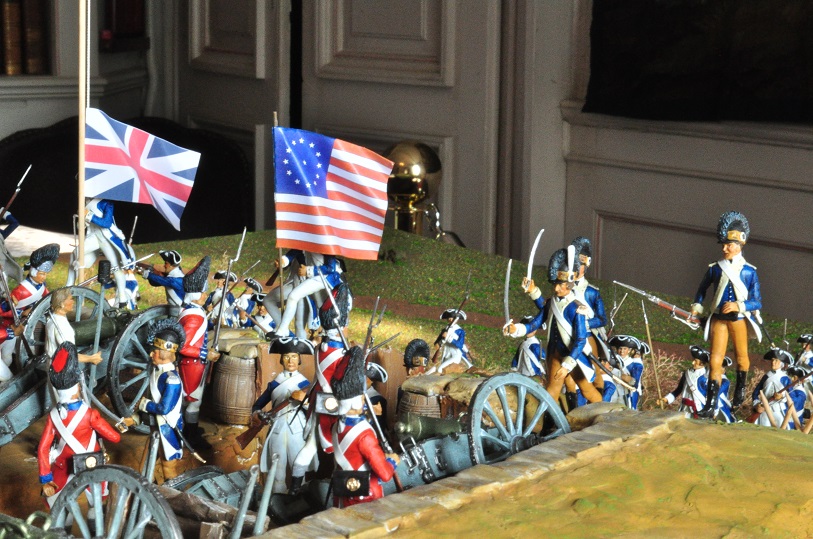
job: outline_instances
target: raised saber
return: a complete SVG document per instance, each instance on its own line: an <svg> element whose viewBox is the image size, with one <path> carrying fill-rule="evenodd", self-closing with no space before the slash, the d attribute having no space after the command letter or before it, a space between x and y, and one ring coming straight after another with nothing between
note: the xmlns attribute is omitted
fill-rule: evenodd
<svg viewBox="0 0 813 539"><path fill-rule="evenodd" d="M541 229L537 235L533 244L530 254L526 275L526 279L530 281L531 277L533 268L533 264L537 248L542 235L544 233L544 229Z"/></svg>
<svg viewBox="0 0 813 539"><path fill-rule="evenodd" d="M507 325L511 323L509 304L509 293L510 279L512 264L512 260L513 259L509 258L506 271L504 287L504 294L503 301L505 324Z"/></svg>

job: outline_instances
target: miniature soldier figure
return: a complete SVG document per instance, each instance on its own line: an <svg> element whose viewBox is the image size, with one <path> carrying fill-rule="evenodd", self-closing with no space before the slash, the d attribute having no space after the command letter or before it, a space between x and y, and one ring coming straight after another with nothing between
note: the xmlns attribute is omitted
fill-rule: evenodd
<svg viewBox="0 0 813 539"><path fill-rule="evenodd" d="M407 345L404 352L404 366L408 377L424 374L428 363L430 350L428 344L422 339L413 339ZM399 401L400 399L400 387L399 389Z"/></svg>
<svg viewBox="0 0 813 539"><path fill-rule="evenodd" d="M281 355L280 362L284 370L268 385L263 393L253 405L252 412L259 412L270 402L276 410L284 403L289 404L276 412L272 419L271 427L267 435L260 460L261 472L269 473L273 453L279 455L279 462L273 482L272 493L287 493L286 478L305 442L303 435L306 421L305 413L298 405L306 399L305 389L311 384L307 378L298 371L301 361L301 355L314 355L314 349L308 340L303 341L293 338L281 338L272 342L268 352ZM315 457L308 469L315 470L318 463Z"/></svg>
<svg viewBox="0 0 813 539"><path fill-rule="evenodd" d="M800 351L795 361L795 365L800 366L806 369L813 369L813 334L802 334L797 340L802 346Z"/></svg>
<svg viewBox="0 0 813 539"><path fill-rule="evenodd" d="M547 390L549 394L558 396L561 392L565 377L570 374L588 402L598 402L602 400L602 396L592 384L595 372L586 354L593 353L587 342L587 323L584 315L578 312L579 306L573 291L581 262L576 256L575 248L571 245L566 249L560 249L552 255L548 268L548 279L554 286L554 294L544 305L542 309L529 324L507 324L503 329L503 333L515 337L520 337L541 327L544 321L548 331L547 362L548 381ZM542 292L530 280L526 287L530 296L539 306Z"/></svg>
<svg viewBox="0 0 813 539"><path fill-rule="evenodd" d="M235 299L232 313L233 323L233 327L247 327L248 315L253 312L255 305L253 297L257 293L263 290L262 285L253 278L249 277L244 279L245 287L241 295Z"/></svg>
<svg viewBox="0 0 813 539"><path fill-rule="evenodd" d="M64 287L53 292L50 297L50 311L45 330L45 353L52 357L62 343L67 342L75 345L75 333L66 315L75 310L75 300L69 287ZM100 350L92 355L77 353L78 361L82 363L98 364L103 360Z"/></svg>
<svg viewBox="0 0 813 539"><path fill-rule="evenodd" d="M691 345L690 350L693 360L690 368L683 372L676 388L655 403L670 405L680 398L679 410L686 413L686 417L697 417L697 412L704 407L706 400L707 382L707 368L710 358L710 353L698 345Z"/></svg>
<svg viewBox="0 0 813 539"><path fill-rule="evenodd" d="M622 373L620 377L623 381L635 388L635 391L626 390L625 398L625 402L630 409L637 410L640 401L642 389L642 376L644 367L640 354L643 348L643 344L637 338L627 335L615 335L608 342L609 346L616 348L617 352L616 356L620 363Z"/></svg>
<svg viewBox="0 0 813 539"><path fill-rule="evenodd" d="M260 337L264 337L276 327L272 317L268 312L263 302L266 294L252 294L252 300L256 306L256 310L253 316L249 317L248 313L245 313L245 321L241 315L240 324L241 327L249 328L253 327Z"/></svg>
<svg viewBox="0 0 813 539"><path fill-rule="evenodd" d="M296 307L300 301L312 295L317 295L317 300L321 304L329 291L325 290L324 284L320 275L323 275L329 287L335 289L342 281L343 268L341 261L334 256L311 252L291 249L282 258L283 270L294 259L299 261L298 275L304 279L291 290L286 299L287 307L275 331L277 335L283 336L288 334L290 324L296 314ZM266 306L273 316L274 312L271 304L275 298L272 297L270 304L268 298L274 295L268 295L266 299ZM303 330L298 327L296 337L303 339L307 337Z"/></svg>
<svg viewBox="0 0 813 539"><path fill-rule="evenodd" d="M199 449L208 449L212 446L202 438L203 431L199 426L199 413L207 376L209 364L218 361L220 354L216 350L208 350L208 339L206 314L202 306L207 300L203 293L207 289L210 257L206 255L196 267L183 277L182 281L184 292L183 305L178 321L184 329L186 339L179 352L181 358L178 370L183 384L185 405L183 434L192 445Z"/></svg>
<svg viewBox="0 0 813 539"><path fill-rule="evenodd" d="M81 388L82 375L79 365L75 346L69 342L64 342L57 349L52 358L49 370L49 379L57 394L57 403L48 414L38 448L37 455L42 493L50 508L61 490L73 477L73 456L102 451L98 437L116 443L120 441L120 433L105 421L97 410L93 409L83 400ZM103 487L103 496L107 494L106 483ZM97 464L104 464L103 460Z"/></svg>
<svg viewBox="0 0 813 539"><path fill-rule="evenodd" d="M793 365L793 358L789 352L779 349L772 349L764 355L763 359L771 362L771 370L762 376L752 395L753 403L756 411L760 413L756 424L763 426L772 426L766 414L771 413L777 425L781 424L788 409L785 399L786 395L784 391L780 392L784 387L790 384L790 379L784 369ZM770 410L765 410L759 395L761 390L770 403Z"/></svg>
<svg viewBox="0 0 813 539"><path fill-rule="evenodd" d="M722 376L722 363L728 347L729 337L733 343L737 365L736 382L732 404L735 408L741 405L745 397L745 385L750 362L748 355L748 338L751 333L761 341L759 310L761 306L760 286L755 267L747 263L741 252L751 232L746 217L738 212L728 211L721 216L717 228L718 242L723 245L723 259L710 265L699 287L692 305L692 314L698 316L703 314L703 302L709 287L714 284L715 292L711 304L710 315L706 322L704 338L711 340L711 350L709 392L706 406L698 412L699 417L709 418L714 415Z"/></svg>
<svg viewBox="0 0 813 539"><path fill-rule="evenodd" d="M332 393L331 382L342 360L347 352L342 341L342 332L349 322L349 313L353 298L345 282L333 290L335 304L341 314L337 316L329 299L322 305L319 311L323 334L321 343L315 355L316 367L312 393L315 397L310 400L307 416L309 429L305 434L306 438L305 445L296 458L293 469L291 493L298 492L303 482L305 474L317 451L317 443L327 455L333 452L331 430L336 420L336 415L318 414L315 409L316 397L319 393ZM316 421L310 418L316 413Z"/></svg>
<svg viewBox="0 0 813 539"><path fill-rule="evenodd" d="M787 373L793 386L787 391L799 418L801 422L804 411L807 397L802 380L806 373L805 369L800 366L794 365L787 368ZM788 423L788 429L792 430L797 428L793 418Z"/></svg>
<svg viewBox="0 0 813 539"><path fill-rule="evenodd" d="M332 429L332 437L336 467L334 474L334 507L345 507L374 500L383 497L381 482L388 482L393 476L399 460L397 454L384 454L375 431L364 415L365 406L363 396L366 388L364 351L358 345L350 348L347 366L341 377L332 382L333 393L339 404L339 418ZM358 495L350 495L355 485L347 472L367 472L369 476L369 491ZM340 485L345 488L339 490L335 485Z"/></svg>
<svg viewBox="0 0 813 539"><path fill-rule="evenodd" d="M59 255L59 244L53 243L39 248L32 252L29 261L29 275L11 291L11 302L18 315L23 315L35 305L39 300L48 295L48 290L45 283L48 275L52 269ZM0 355L5 363L9 364L16 345L16 340L12 332L0 347ZM14 318L14 314L11 310L12 306L5 303L2 308L3 327L10 327Z"/></svg>
<svg viewBox="0 0 813 539"><path fill-rule="evenodd" d="M230 327L234 325L232 319L233 307L235 299L231 291L226 291L226 300L222 301L224 285L226 281L227 272L224 270L214 273L215 289L208 296L204 304L204 308L208 314L207 316L210 321L210 329L214 329L214 321L220 316L220 322L221 326ZM236 283L237 277L236 273L230 272L228 282L232 284Z"/></svg>
<svg viewBox="0 0 813 539"><path fill-rule="evenodd" d="M530 377L536 376L541 378L546 376L545 368L542 362L545 358L545 354L541 347L538 339L536 336L537 330L533 330L526 334L525 338L522 343L518 348L512 360L511 366L511 370ZM529 324L534 318L528 315L523 317L519 322L521 324Z"/></svg>
<svg viewBox="0 0 813 539"><path fill-rule="evenodd" d="M448 325L440 334L435 342L435 346L437 346L441 349L440 360L429 369L425 374L430 374L434 373L443 374L444 370L450 365L463 363L467 369L473 365L469 359L469 350L465 342L465 331L458 325L458 321L467 319L464 311L455 309L446 309L440 316L441 320L448 321Z"/></svg>
<svg viewBox="0 0 813 539"><path fill-rule="evenodd" d="M181 306L185 295L183 284L184 273L180 266L182 258L179 252L174 250L160 250L159 255L164 262L163 266L163 270L138 268L140 275L144 278L154 287L163 286L166 291L166 299L168 304L176 306Z"/></svg>
<svg viewBox="0 0 813 539"><path fill-rule="evenodd" d="M5 246L5 241L9 236L19 225L19 221L7 211L3 220L8 224L4 229L0 230L0 265L7 278L13 279L16 283L20 283L23 279L23 270Z"/></svg>
<svg viewBox="0 0 813 539"><path fill-rule="evenodd" d="M619 396L618 387L610 374L601 371L601 376L603 379L602 402L624 402L623 397ZM611 354L610 358L601 358L603 366L614 375L620 378L621 372L618 367L619 365L617 358Z"/></svg>
<svg viewBox="0 0 813 539"><path fill-rule="evenodd" d="M365 392L366 399L372 406L372 412L377 418L379 425L384 425L386 420L387 403L387 399L376 390L373 384L375 382L382 383L386 383L388 379L388 373L380 364L368 361L366 367L366 384L367 388Z"/></svg>
<svg viewBox="0 0 813 539"><path fill-rule="evenodd" d="M113 205L110 201L95 198L87 201L85 209L86 234L82 264L83 267L91 267L95 262L100 252L116 268L113 272L117 290L117 298L119 307L124 309L127 305L126 282L122 268L134 262L131 249L127 244L124 234L116 225L113 215ZM68 272L68 278L66 286L74 285L79 268L78 245L72 254Z"/></svg>
<svg viewBox="0 0 813 539"><path fill-rule="evenodd" d="M728 397L728 392L731 384L725 374L727 368L733 365L733 360L729 357L725 355L723 362L723 372L721 381L720 392L718 398L717 409L714 418L727 423L734 423L736 420L733 414L732 405Z"/></svg>
<svg viewBox="0 0 813 539"><path fill-rule="evenodd" d="M181 379L175 367L176 358L180 348L186 341L186 335L182 326L174 319L168 318L152 322L148 328L148 342L151 346L150 357L152 363L149 373L149 397L142 397L138 404L138 411L142 413L133 417L126 423L131 424L141 422L150 426L151 431L158 431L161 443L161 470L164 481L174 478L182 472L179 465L183 456L183 441L179 433L184 429L184 423L181 410L183 393ZM148 442L142 460L148 457Z"/></svg>

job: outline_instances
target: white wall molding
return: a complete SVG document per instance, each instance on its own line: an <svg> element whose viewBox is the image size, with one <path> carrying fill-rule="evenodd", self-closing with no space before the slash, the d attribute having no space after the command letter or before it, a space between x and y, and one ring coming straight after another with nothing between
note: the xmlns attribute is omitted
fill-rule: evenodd
<svg viewBox="0 0 813 539"><path fill-rule="evenodd" d="M317 77L325 78L429 86L454 86L455 78L456 0L413 0L388 4L392 9L384 13L390 16L386 26L391 32L384 33L365 27L354 30L353 24L366 24L365 17L353 18L354 9L364 9L352 0L336 0L332 2L318 2L315 9L315 56ZM398 35L399 17L403 23L409 22L409 29Z"/></svg>

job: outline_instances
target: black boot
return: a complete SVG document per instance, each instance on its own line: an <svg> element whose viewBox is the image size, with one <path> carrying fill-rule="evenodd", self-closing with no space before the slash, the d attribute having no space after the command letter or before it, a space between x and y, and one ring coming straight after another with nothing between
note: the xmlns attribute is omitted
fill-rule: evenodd
<svg viewBox="0 0 813 539"><path fill-rule="evenodd" d="M302 489L303 479L304 481L304 476L292 476L291 481L291 485L289 491L289 495L295 495L299 493Z"/></svg>
<svg viewBox="0 0 813 539"><path fill-rule="evenodd" d="M184 436L191 445L196 451L209 451L212 447L203 437L204 430L199 427L198 423L185 423L183 431Z"/></svg>
<svg viewBox="0 0 813 539"><path fill-rule="evenodd" d="M707 419L712 419L716 414L717 402L719 393L720 385L717 381L712 380L708 382L708 387L705 406L697 413L698 418Z"/></svg>
<svg viewBox="0 0 813 539"><path fill-rule="evenodd" d="M578 407L578 397L577 393L573 392L565 392L565 396L568 409L568 413Z"/></svg>
<svg viewBox="0 0 813 539"><path fill-rule="evenodd" d="M739 407L744 402L745 398L746 381L747 375L747 371L742 371L738 370L736 374L736 383L733 397L732 402L732 407L735 408Z"/></svg>

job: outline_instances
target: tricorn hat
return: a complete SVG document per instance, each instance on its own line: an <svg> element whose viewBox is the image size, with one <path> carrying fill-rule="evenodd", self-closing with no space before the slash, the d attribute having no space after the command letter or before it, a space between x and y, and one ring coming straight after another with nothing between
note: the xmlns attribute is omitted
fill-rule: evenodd
<svg viewBox="0 0 813 539"><path fill-rule="evenodd" d="M614 335L609 339L607 345L618 348L621 347L626 347L639 352L642 352L642 344L640 340L633 336L629 335Z"/></svg>
<svg viewBox="0 0 813 539"><path fill-rule="evenodd" d="M225 279L227 275L227 270L219 270L213 275L214 280ZM233 272L228 272L229 278L228 280L233 283L237 281L237 275Z"/></svg>
<svg viewBox="0 0 813 539"><path fill-rule="evenodd" d="M183 289L186 294L195 293L201 293L206 290L210 263L210 257L207 255L190 271L183 277Z"/></svg>
<svg viewBox="0 0 813 539"><path fill-rule="evenodd" d="M251 300L255 302L255 303L259 305L262 304L267 294L263 293L255 293L251 295Z"/></svg>
<svg viewBox="0 0 813 539"><path fill-rule="evenodd" d="M371 361L366 363L366 369L365 374L367 378L374 382L386 383L388 379L388 374L385 368L379 364Z"/></svg>
<svg viewBox="0 0 813 539"><path fill-rule="evenodd" d="M59 256L60 246L56 243L52 243L41 247L32 252L29 260L30 264L30 268L32 271L49 273Z"/></svg>
<svg viewBox="0 0 813 539"><path fill-rule="evenodd" d="M443 311L439 317L441 320L452 319L458 318L462 320L466 320L466 315L464 311L453 308L450 308Z"/></svg>
<svg viewBox="0 0 813 539"><path fill-rule="evenodd" d="M171 265L176 266L180 265L182 258L181 254L175 250L159 250L159 256L167 263Z"/></svg>
<svg viewBox="0 0 813 539"><path fill-rule="evenodd" d="M548 267L548 278L549 282L554 284L558 283L575 282L578 275L581 264L576 252L576 248L572 245L564 249L560 249L553 253L550 259Z"/></svg>
<svg viewBox="0 0 813 539"><path fill-rule="evenodd" d="M808 344L813 343L813 334L802 334L797 340L798 343Z"/></svg>
<svg viewBox="0 0 813 539"><path fill-rule="evenodd" d="M778 359L787 367L794 365L795 362L793 356L788 352L784 350L777 348L771 348L762 358L769 361L774 359Z"/></svg>
<svg viewBox="0 0 813 539"><path fill-rule="evenodd" d="M247 287L257 292L262 292L263 288L261 284L255 279L251 277L246 277L244 281Z"/></svg>
<svg viewBox="0 0 813 539"><path fill-rule="evenodd" d="M184 330L180 323L174 318L161 319L151 323L148 327L148 336L147 341L152 347L173 352L177 352L186 340L186 335Z"/></svg>
<svg viewBox="0 0 813 539"><path fill-rule="evenodd" d="M54 354L49 370L49 376L51 383L56 390L67 390L78 384L81 380L81 371L79 366L77 350L74 344L69 341L64 341L57 349Z"/></svg>
<svg viewBox="0 0 813 539"><path fill-rule="evenodd" d="M736 242L742 245L745 244L750 234L750 228L747 218L741 213L734 211L729 211L722 214L718 222L717 233L719 243L727 243Z"/></svg>
<svg viewBox="0 0 813 539"><path fill-rule="evenodd" d="M690 350L692 357L699 360L704 363L710 363L710 352L700 346L696 345L690 346Z"/></svg>
<svg viewBox="0 0 813 539"><path fill-rule="evenodd" d="M279 337L271 342L269 349L269 353L283 355L292 353L296 353L302 355L316 355L312 344L307 339L299 339L292 337Z"/></svg>

